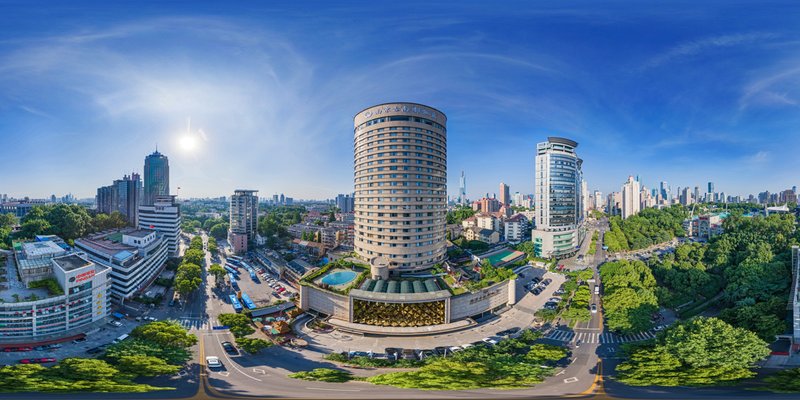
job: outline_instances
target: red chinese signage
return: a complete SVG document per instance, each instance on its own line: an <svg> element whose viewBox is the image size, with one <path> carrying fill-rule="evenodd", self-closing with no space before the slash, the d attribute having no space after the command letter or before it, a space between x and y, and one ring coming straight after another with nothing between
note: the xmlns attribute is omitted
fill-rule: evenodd
<svg viewBox="0 0 800 400"><path fill-rule="evenodd" d="M92 270L79 274L75 277L75 281L76 283L85 281L90 279L94 277L96 272L95 270Z"/></svg>

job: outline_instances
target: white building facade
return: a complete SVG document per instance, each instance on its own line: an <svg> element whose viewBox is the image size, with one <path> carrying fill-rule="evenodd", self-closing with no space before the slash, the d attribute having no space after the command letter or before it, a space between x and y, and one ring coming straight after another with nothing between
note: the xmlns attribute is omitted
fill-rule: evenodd
<svg viewBox="0 0 800 400"><path fill-rule="evenodd" d="M139 211L139 228L154 230L160 233L166 243L169 257L179 257L179 239L181 232L181 225L182 221L181 217L180 206L176 203L175 196L156 196L153 204L140 206Z"/></svg>
<svg viewBox="0 0 800 400"><path fill-rule="evenodd" d="M633 178L633 176L629 176L628 180L622 186L622 194L621 215L623 219L627 218L638 213L641 207L641 194L640 183Z"/></svg>

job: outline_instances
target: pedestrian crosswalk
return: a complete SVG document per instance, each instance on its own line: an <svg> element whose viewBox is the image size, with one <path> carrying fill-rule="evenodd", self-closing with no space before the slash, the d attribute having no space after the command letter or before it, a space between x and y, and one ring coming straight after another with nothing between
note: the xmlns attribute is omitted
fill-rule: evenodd
<svg viewBox="0 0 800 400"><path fill-rule="evenodd" d="M181 318L177 320L181 326L188 330L211 330L213 325L208 319L202 318Z"/></svg>
<svg viewBox="0 0 800 400"><path fill-rule="evenodd" d="M574 343L580 341L583 343L593 343L610 344L640 341L654 338L655 334L651 331L642 332L633 334L624 335L620 335L608 332L597 332L575 331L560 329L556 329L546 333L545 338L564 342Z"/></svg>

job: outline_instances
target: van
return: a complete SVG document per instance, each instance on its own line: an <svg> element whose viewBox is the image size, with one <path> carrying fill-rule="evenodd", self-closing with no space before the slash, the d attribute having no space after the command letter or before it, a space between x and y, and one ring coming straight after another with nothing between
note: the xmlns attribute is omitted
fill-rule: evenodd
<svg viewBox="0 0 800 400"><path fill-rule="evenodd" d="M118 343L123 341L127 339L129 336L128 334L124 334L114 340L113 343Z"/></svg>

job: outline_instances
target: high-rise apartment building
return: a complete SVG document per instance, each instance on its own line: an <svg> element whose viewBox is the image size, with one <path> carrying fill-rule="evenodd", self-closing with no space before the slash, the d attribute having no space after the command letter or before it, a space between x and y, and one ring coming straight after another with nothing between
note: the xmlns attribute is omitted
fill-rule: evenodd
<svg viewBox="0 0 800 400"><path fill-rule="evenodd" d="M539 257L568 257L576 253L583 238L583 220L581 199L582 161L575 152L578 142L558 137L548 137L548 141L537 144L537 153L535 159L535 178L536 228L532 234L535 255Z"/></svg>
<svg viewBox="0 0 800 400"><path fill-rule="evenodd" d="M505 185L507 184L501 182L499 186L500 191L499 192L499 196L500 196L499 200L502 205L507 207L510 206L510 190L509 185Z"/></svg>
<svg viewBox="0 0 800 400"><path fill-rule="evenodd" d="M154 205L157 196L169 196L169 165L168 158L156 150L145 158L144 167L144 192L142 204L147 205Z"/></svg>
<svg viewBox="0 0 800 400"><path fill-rule="evenodd" d="M141 203L142 195L142 183L139 175L133 172L130 176L126 175L121 179L114 181L112 185L98 188L96 199L98 211L107 214L117 211L124 215L127 219L130 225L137 226L138 222L138 209Z"/></svg>
<svg viewBox="0 0 800 400"><path fill-rule="evenodd" d="M602 194L602 192L595 190L593 193L593 202L592 200L593 205L593 209L600 211L604 208L604 202Z"/></svg>
<svg viewBox="0 0 800 400"><path fill-rule="evenodd" d="M621 215L623 219L625 219L636 214L640 211L641 203L640 183L635 180L633 176L629 176L628 180L622 185L622 191L621 189L622 196Z"/></svg>
<svg viewBox="0 0 800 400"><path fill-rule="evenodd" d="M411 103L387 103L366 108L354 116L355 251L364 259L371 260L377 256L387 259L389 270L414 270L428 268L446 258L445 225L447 190L447 152L446 117L442 112L427 106Z"/></svg>
<svg viewBox="0 0 800 400"><path fill-rule="evenodd" d="M352 213L354 210L354 196L347 194L339 194L336 199L336 207L343 213Z"/></svg>
<svg viewBox="0 0 800 400"><path fill-rule="evenodd" d="M661 181L659 190L660 198L663 201L669 201L670 197L670 192L668 186L668 182L664 181Z"/></svg>
<svg viewBox="0 0 800 400"><path fill-rule="evenodd" d="M153 205L143 205L139 207L139 228L144 229L156 230L163 238L166 243L169 257L179 257L179 239L181 232L181 217L180 206L176 201L175 195L165 196L160 195L155 198Z"/></svg>
<svg viewBox="0 0 800 400"><path fill-rule="evenodd" d="M239 189L231 196L230 203L230 217L229 240L235 253L239 253L246 252L249 244L255 240L258 221L258 201L257 190L247 190Z"/></svg>
<svg viewBox="0 0 800 400"><path fill-rule="evenodd" d="M459 192L458 203L461 205L466 205L467 201L466 192L466 178L465 173L462 169L461 176L459 182Z"/></svg>

